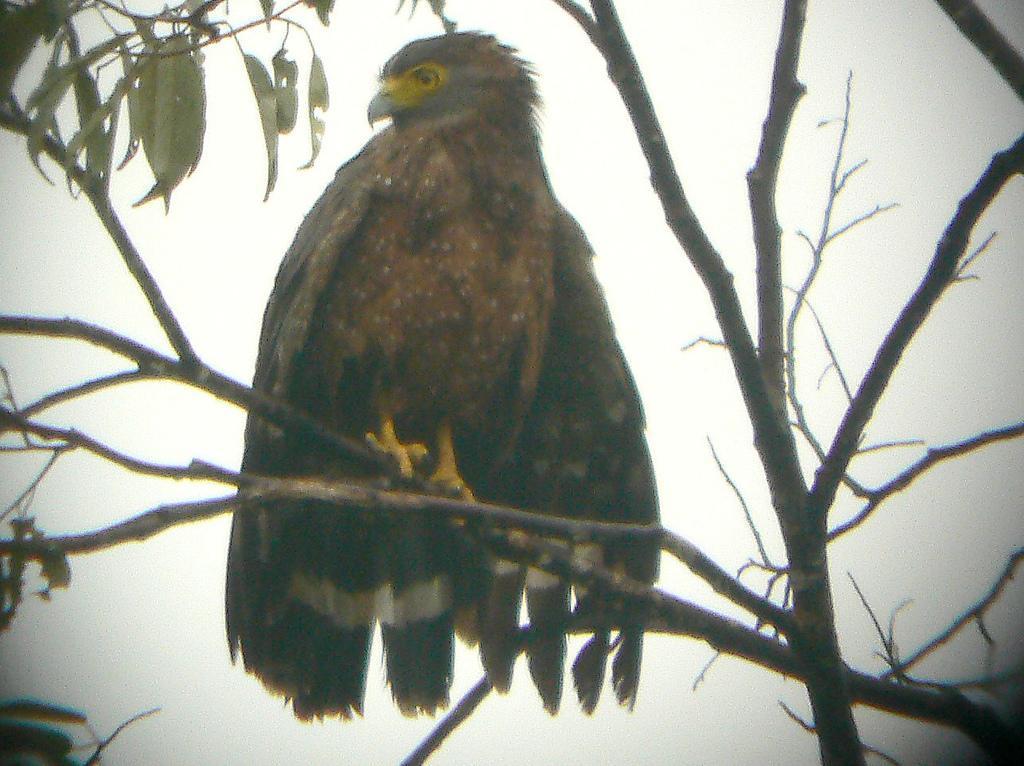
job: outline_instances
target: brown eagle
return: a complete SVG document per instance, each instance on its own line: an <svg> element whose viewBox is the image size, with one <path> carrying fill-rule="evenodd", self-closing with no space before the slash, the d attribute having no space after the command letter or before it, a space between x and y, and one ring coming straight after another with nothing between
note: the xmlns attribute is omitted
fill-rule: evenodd
<svg viewBox="0 0 1024 766"><path fill-rule="evenodd" d="M486 34L460 33L412 42L386 63L368 118L392 121L341 169L301 226L281 266L264 318L254 388L304 411L338 434L369 439L395 457L404 476L422 474L473 497L561 516L635 523L657 523L657 500L639 400L591 265L592 252L579 226L554 197L541 158L536 120L538 97L532 69L510 49ZM291 700L298 718L361 715L372 634L380 624L388 685L404 714L433 713L448 703L455 633L480 646L484 666L494 687L507 691L520 645L525 643L530 673L548 711L558 711L572 602L569 585L549 574L495 558L465 529L443 518L345 510L312 500L236 511L231 534L226 587L226 625L231 652L271 690ZM253 415L248 420L242 470L259 475L368 479L368 468ZM575 685L584 710L594 710L612 650L612 682L619 702L632 706L636 698L643 634L640 619L620 620L593 635L572 666ZM645 582L655 580L659 555L652 543L626 542L578 548L576 553ZM576 590L576 609L601 600L601 593ZM530 630L521 630L519 611L525 589Z"/></svg>

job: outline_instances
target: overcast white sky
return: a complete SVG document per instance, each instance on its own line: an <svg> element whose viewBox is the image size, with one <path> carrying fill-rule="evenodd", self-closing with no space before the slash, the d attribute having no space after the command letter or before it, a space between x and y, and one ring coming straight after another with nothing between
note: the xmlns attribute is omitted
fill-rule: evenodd
<svg viewBox="0 0 1024 766"><path fill-rule="evenodd" d="M783 166L779 199L788 284L799 284L808 256L795 231L817 232L837 129L817 124L841 114L846 73L855 72L848 160L870 159L838 206L840 222L887 201L901 205L835 244L812 296L850 381L859 381L878 342L920 277L946 222L991 156L1024 130L1024 107L930 0L812 1L799 72L808 90L797 111ZM376 656L363 721L306 726L227 658L222 601L228 518L171 531L147 543L73 559L73 586L47 603L30 598L0 645L3 694L54 700L84 710L102 735L138 711L160 705L162 713L127 730L109 750L109 764L394 763L413 748L434 722L403 719L392 706ZM543 143L555 190L589 233L620 335L644 396L665 522L733 571L756 551L741 511L710 458L708 438L743 491L774 554L782 552L728 360L716 349L679 350L694 337L719 335L699 281L668 235L626 116L585 36L547 0L449 0L449 13L464 28L493 32L537 65L544 98ZM364 118L380 65L406 41L439 31L425 5L410 19L387 0L340 1L327 31L307 13L332 88L327 134L317 167L298 173L309 152L302 125L282 143L281 174L271 201L262 204L265 164L255 109L237 50L229 43L208 49L209 125L201 166L176 193L168 216L158 203L131 209L150 184L142 158L113 179L123 219L203 359L239 381L250 381L262 312L278 263L303 215L336 170L371 135ZM557 719L545 714L522 666L510 696L492 695L431 762L436 764L573 763L814 764L817 744L785 716L776 701L807 713L804 689L734 659L720 658L696 692L690 686L713 652L702 643L649 637L639 702L632 715L617 708L608 693L592 719L579 714L568 693ZM734 274L750 315L752 257L744 174L753 162L765 106L782 3L757 0L705 3L650 0L620 8L664 126L687 193ZM861 670L881 671L873 629L845 575L850 570L882 618L906 599L896 636L909 653L981 595L1024 538L1022 444L998 445L927 476L831 551L839 628L846 659ZM938 445L1021 419L1024 404L1021 285L1024 281L1024 182L1016 179L981 221L975 239L1000 232L970 281L948 294L916 340L867 434L868 443L911 438ZM87 318L164 349L166 344L87 203L43 182L30 166L21 140L0 133L0 312ZM149 383L49 415L144 458L178 464L197 458L235 468L241 455L242 413L196 394ZM207 495L216 489L129 478L94 459L69 455L43 485L32 510L51 533L96 528L171 499ZM0 337L0 354L22 402L119 363L93 350ZM957 734L858 709L863 739L908 763L961 763L967 751ZM817 381L827 362L811 323L799 331L801 391L812 422L826 444L841 413L842 393L833 374ZM999 646L996 668L1020 662L1024 587L1012 586L987 623ZM968 678L986 672L984 644L973 630L921 669L933 678ZM922 453L909 447L856 461L853 473L865 483L881 482ZM981 4L1015 44L1024 45L1024 11L1019 0L990 0ZM693 576L667 562L662 587L706 605L725 609ZM36 463L7 458L0 462L0 504L16 494ZM478 680L480 664L469 650L460 652L454 697ZM257 30L242 39L246 50L271 54L280 38ZM302 36L292 33L289 48L302 57ZM847 500L833 521L859 507Z"/></svg>

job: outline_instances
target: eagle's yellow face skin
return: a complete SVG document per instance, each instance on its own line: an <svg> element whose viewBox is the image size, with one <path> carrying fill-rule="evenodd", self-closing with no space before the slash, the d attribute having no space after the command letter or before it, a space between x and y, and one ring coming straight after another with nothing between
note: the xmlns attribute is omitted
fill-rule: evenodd
<svg viewBox="0 0 1024 766"><path fill-rule="evenodd" d="M416 65L398 74L387 77L383 80L380 92L388 98L397 106L402 109L414 108L422 104L427 98L440 89L447 83L449 76L448 68L442 64L428 61Z"/></svg>

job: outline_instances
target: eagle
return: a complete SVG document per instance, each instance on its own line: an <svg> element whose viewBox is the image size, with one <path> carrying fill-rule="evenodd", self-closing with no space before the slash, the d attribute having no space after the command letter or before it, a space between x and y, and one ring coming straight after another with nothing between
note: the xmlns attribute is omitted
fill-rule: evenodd
<svg viewBox="0 0 1024 766"><path fill-rule="evenodd" d="M390 120L337 174L301 225L285 256L264 315L253 388L300 410L334 433L368 442L394 459L400 476L431 481L467 499L510 505L560 517L637 524L657 524L658 506L641 405L592 266L593 253L581 228L554 196L542 158L537 120L539 101L534 71L513 49L481 33L451 33L410 43L388 60L367 114L371 123ZM531 677L548 712L560 708L571 615L586 611L598 622L571 669L582 709L593 712L612 656L612 685L619 702L631 708L636 700L643 640L643 616L601 609L602 594L494 554L469 528L446 517L337 507L320 500L277 500L234 512L226 578L226 630L231 653L271 691L288 699L298 719L362 715L371 643L379 625L387 683L398 708L407 715L432 714L448 705L456 638L477 646L489 680L500 692L509 690L515 658L525 651ZM250 475L358 481L381 479L380 471L252 412L246 424L242 472ZM573 555L650 584L658 574L658 550L651 537L570 546ZM524 599L530 628L520 625Z"/></svg>

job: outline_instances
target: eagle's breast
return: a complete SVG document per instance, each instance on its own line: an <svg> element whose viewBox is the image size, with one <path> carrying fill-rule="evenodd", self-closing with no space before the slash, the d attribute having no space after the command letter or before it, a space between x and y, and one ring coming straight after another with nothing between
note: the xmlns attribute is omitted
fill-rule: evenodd
<svg viewBox="0 0 1024 766"><path fill-rule="evenodd" d="M344 383L357 369L361 379L371 367L376 379L365 408L386 407L411 437L427 436L444 417L458 427L477 430L494 426L493 414L521 408L536 384L552 301L552 229L550 192L526 159L507 158L500 173L495 173L493 150L468 139L461 130L457 139L446 133L410 137L369 158L376 168L370 204L360 229L344 251L329 285L325 286L313 357L320 360L320 374L352 406L351 390Z"/></svg>

